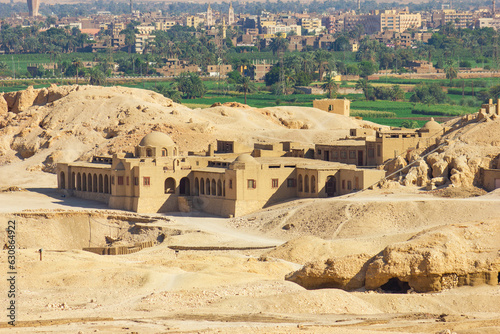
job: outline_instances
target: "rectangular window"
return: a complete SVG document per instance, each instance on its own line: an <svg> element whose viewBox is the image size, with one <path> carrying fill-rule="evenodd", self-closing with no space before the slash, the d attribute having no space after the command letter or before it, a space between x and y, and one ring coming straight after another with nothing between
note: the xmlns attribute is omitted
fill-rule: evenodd
<svg viewBox="0 0 500 334"><path fill-rule="evenodd" d="M127 175L126 180L126 184L128 187L129 183L129 178Z"/></svg>
<svg viewBox="0 0 500 334"><path fill-rule="evenodd" d="M349 158L351 159L355 159L356 157L356 151L351 151L353 150L349 151Z"/></svg>
<svg viewBox="0 0 500 334"><path fill-rule="evenodd" d="M373 158L374 156L374 150L373 148L369 148L368 151L368 156L369 158Z"/></svg>
<svg viewBox="0 0 500 334"><path fill-rule="evenodd" d="M137 186L139 185L139 178L138 177L134 177L134 185Z"/></svg>
<svg viewBox="0 0 500 334"><path fill-rule="evenodd" d="M150 186L150 177L143 177L143 185L146 186Z"/></svg>
<svg viewBox="0 0 500 334"><path fill-rule="evenodd" d="M347 157L347 151L341 151L341 155L340 155L342 159L346 159Z"/></svg>
<svg viewBox="0 0 500 334"><path fill-rule="evenodd" d="M233 187L233 181L231 178L229 181L229 189L232 189Z"/></svg>
<svg viewBox="0 0 500 334"><path fill-rule="evenodd" d="M119 176L117 177L118 185L122 185L124 184L124 180L123 176Z"/></svg>
<svg viewBox="0 0 500 334"><path fill-rule="evenodd" d="M322 152L319 148L318 151L317 151L320 156Z"/></svg>
<svg viewBox="0 0 500 334"><path fill-rule="evenodd" d="M290 179L287 179L287 187L296 187L296 180L292 178L288 178Z"/></svg>
<svg viewBox="0 0 500 334"><path fill-rule="evenodd" d="M256 180L252 179L248 179L247 181L248 189L255 189L256 187Z"/></svg>
<svg viewBox="0 0 500 334"><path fill-rule="evenodd" d="M345 189L345 180L342 180L342 189Z"/></svg>
<svg viewBox="0 0 500 334"><path fill-rule="evenodd" d="M279 180L277 179L272 179L272 188L278 188L279 182Z"/></svg>
<svg viewBox="0 0 500 334"><path fill-rule="evenodd" d="M347 189L350 190L351 190L352 186L352 185L351 181L347 181Z"/></svg>
<svg viewBox="0 0 500 334"><path fill-rule="evenodd" d="M377 156L380 157L381 155L381 145L377 145Z"/></svg>
<svg viewBox="0 0 500 334"><path fill-rule="evenodd" d="M332 151L332 157L334 158L338 158L338 151Z"/></svg>

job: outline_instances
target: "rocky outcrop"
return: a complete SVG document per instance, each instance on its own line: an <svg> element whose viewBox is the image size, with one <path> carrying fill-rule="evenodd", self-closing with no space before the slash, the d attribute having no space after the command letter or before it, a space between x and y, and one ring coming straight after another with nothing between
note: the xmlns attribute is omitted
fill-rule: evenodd
<svg viewBox="0 0 500 334"><path fill-rule="evenodd" d="M48 103L53 102L67 95L71 92L78 89L78 85L59 87L53 83L49 88L38 89L34 89L33 86L29 86L26 90L15 92L11 92L0 94L0 115L6 112L19 113L34 105L44 105Z"/></svg>
<svg viewBox="0 0 500 334"><path fill-rule="evenodd" d="M366 254L359 254L333 259L329 259L323 262L316 262L308 264L301 269L286 276L285 279L296 283L308 289L333 288L338 288L349 291L362 288L364 284L368 262L371 256Z"/></svg>
<svg viewBox="0 0 500 334"><path fill-rule="evenodd" d="M398 156L397 158L392 160L386 165L384 169L387 171L387 174L391 174L400 169L406 167L408 163L407 162L402 156Z"/></svg>
<svg viewBox="0 0 500 334"><path fill-rule="evenodd" d="M498 284L498 274L500 270L500 243L500 221L495 222L441 226L419 233L405 242L398 243L388 246L379 254L374 257L364 254L330 259L326 261L307 264L300 270L287 275L286 279L297 283L308 289L327 288L340 288L346 290L362 288L405 292L410 289L419 292L439 291L464 285L490 284L494 285Z"/></svg>

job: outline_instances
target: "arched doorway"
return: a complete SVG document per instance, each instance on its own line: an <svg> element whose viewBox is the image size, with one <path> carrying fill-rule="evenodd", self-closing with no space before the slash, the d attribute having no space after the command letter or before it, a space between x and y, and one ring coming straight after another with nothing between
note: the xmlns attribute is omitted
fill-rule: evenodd
<svg viewBox="0 0 500 334"><path fill-rule="evenodd" d="M316 193L316 179L314 175L312 176L311 177L311 193Z"/></svg>
<svg viewBox="0 0 500 334"><path fill-rule="evenodd" d="M207 177L206 182L206 195L210 195L210 181Z"/></svg>
<svg viewBox="0 0 500 334"><path fill-rule="evenodd" d="M336 177L331 175L327 177L326 185L325 186L325 190L328 197L332 197L335 196L336 192Z"/></svg>
<svg viewBox="0 0 500 334"><path fill-rule="evenodd" d="M92 192L93 191L93 187L91 186L93 186L92 179L92 174L89 173L88 176L88 186L87 188L89 192Z"/></svg>
<svg viewBox="0 0 500 334"><path fill-rule="evenodd" d="M164 190L165 194L171 194L175 193L176 184L175 183L175 179L174 179L171 177L170 177L166 179L164 183Z"/></svg>
<svg viewBox="0 0 500 334"><path fill-rule="evenodd" d="M184 178L181 178L179 186L180 189L179 190L180 195L190 196L190 180L186 177L182 177Z"/></svg>
<svg viewBox="0 0 500 334"><path fill-rule="evenodd" d="M60 187L61 189L65 189L66 185L65 187L65 173L62 171L61 170L60 177Z"/></svg>
<svg viewBox="0 0 500 334"><path fill-rule="evenodd" d="M194 195L197 196L199 195L200 186L199 181L199 179L197 178L195 178L194 191Z"/></svg>
<svg viewBox="0 0 500 334"><path fill-rule="evenodd" d="M305 175L304 180L304 192L308 193L309 191L309 176L307 175Z"/></svg>
<svg viewBox="0 0 500 334"><path fill-rule="evenodd" d="M200 183L200 192L202 195L205 194L205 181L202 177Z"/></svg>
<svg viewBox="0 0 500 334"><path fill-rule="evenodd" d="M98 192L98 187L97 174L94 174L93 179L93 192Z"/></svg>
<svg viewBox="0 0 500 334"><path fill-rule="evenodd" d="M73 171L71 179L71 189L76 190L76 175Z"/></svg>
<svg viewBox="0 0 500 334"><path fill-rule="evenodd" d="M303 190L303 179L301 174L299 174L298 179L298 192L302 192Z"/></svg>

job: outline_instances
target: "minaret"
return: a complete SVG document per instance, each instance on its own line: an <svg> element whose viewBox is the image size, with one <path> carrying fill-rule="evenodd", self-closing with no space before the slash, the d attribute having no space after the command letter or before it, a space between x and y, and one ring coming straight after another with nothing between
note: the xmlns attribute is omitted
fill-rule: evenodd
<svg viewBox="0 0 500 334"><path fill-rule="evenodd" d="M230 5L228 15L228 25L232 25L234 22L234 10L231 2ZM492 0L494 1L496 0Z"/></svg>
<svg viewBox="0 0 500 334"><path fill-rule="evenodd" d="M226 37L226 27L225 18L223 18L222 31L222 38L225 39Z"/></svg>
<svg viewBox="0 0 500 334"><path fill-rule="evenodd" d="M212 10L210 6L210 4L208 4L207 12L206 17L206 25L209 29L213 24L213 21Z"/></svg>

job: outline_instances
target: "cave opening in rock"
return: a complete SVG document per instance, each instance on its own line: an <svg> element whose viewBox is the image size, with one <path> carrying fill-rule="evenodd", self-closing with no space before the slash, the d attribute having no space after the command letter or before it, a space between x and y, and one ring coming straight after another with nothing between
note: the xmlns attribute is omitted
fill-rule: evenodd
<svg viewBox="0 0 500 334"><path fill-rule="evenodd" d="M500 284L500 273L499 271L497 278L497 283Z"/></svg>
<svg viewBox="0 0 500 334"><path fill-rule="evenodd" d="M408 282L404 282L399 280L396 276L388 280L388 282L381 286L381 288L384 292L395 293L407 293L408 290L410 290L410 286L409 286Z"/></svg>

